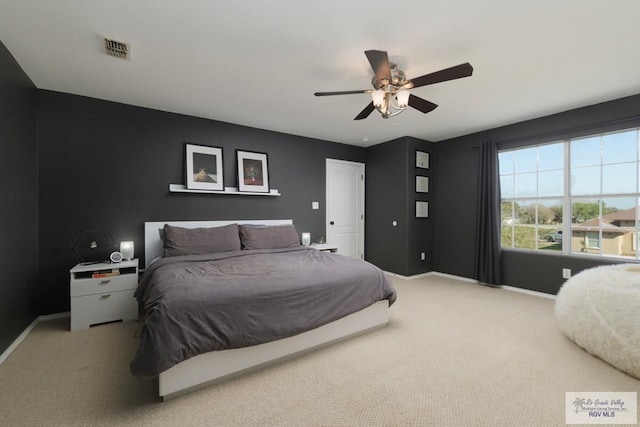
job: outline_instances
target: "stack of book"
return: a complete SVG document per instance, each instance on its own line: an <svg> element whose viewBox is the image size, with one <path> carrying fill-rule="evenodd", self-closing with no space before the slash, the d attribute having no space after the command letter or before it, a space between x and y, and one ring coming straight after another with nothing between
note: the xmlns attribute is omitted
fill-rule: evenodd
<svg viewBox="0 0 640 427"><path fill-rule="evenodd" d="M119 269L114 269L110 270L104 270L94 271L91 276L92 278L96 278L111 277L120 275L120 273Z"/></svg>

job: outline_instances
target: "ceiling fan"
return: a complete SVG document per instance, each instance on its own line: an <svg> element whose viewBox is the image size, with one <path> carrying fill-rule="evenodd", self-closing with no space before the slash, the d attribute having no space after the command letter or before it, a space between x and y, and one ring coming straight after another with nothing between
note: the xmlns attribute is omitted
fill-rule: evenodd
<svg viewBox="0 0 640 427"><path fill-rule="evenodd" d="M354 120L361 120L366 118L376 109L381 113L382 117L386 119L402 112L409 106L418 110L425 114L437 108L436 104L411 94L409 89L461 78L471 76L473 72L473 68L469 63L465 63L408 80L407 80L403 71L397 68L396 64L389 62L387 52L376 50L367 50L365 53L374 72L371 82L374 89L326 92L315 92L314 96L323 96L344 95L368 93L372 95L373 100L356 116Z"/></svg>

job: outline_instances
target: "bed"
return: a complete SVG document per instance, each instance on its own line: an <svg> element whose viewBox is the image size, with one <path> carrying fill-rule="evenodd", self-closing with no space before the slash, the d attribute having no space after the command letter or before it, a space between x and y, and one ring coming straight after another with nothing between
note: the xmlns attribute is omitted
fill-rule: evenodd
<svg viewBox="0 0 640 427"><path fill-rule="evenodd" d="M360 333L385 326L388 321L388 307L396 300L395 290L381 270L366 262L301 246L291 220L145 222L145 270L135 294L145 313L140 345L131 363L131 373L142 378L158 377L159 395L165 400L235 374Z"/></svg>

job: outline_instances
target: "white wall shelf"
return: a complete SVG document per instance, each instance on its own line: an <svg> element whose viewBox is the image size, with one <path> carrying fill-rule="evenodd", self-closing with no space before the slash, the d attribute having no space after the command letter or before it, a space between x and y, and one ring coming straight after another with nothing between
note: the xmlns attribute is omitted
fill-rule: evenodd
<svg viewBox="0 0 640 427"><path fill-rule="evenodd" d="M218 191L195 189L187 189L185 185L181 184L169 184L169 192L196 193L218 194L233 195L240 195L263 196L279 196L281 195L277 189L271 189L269 193L253 192L244 192L238 191L238 187L225 187L225 191Z"/></svg>

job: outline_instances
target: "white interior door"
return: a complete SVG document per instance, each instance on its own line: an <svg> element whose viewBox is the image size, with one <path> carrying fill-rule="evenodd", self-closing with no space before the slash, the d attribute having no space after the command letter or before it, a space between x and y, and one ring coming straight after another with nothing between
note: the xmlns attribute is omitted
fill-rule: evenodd
<svg viewBox="0 0 640 427"><path fill-rule="evenodd" d="M326 159L326 228L327 242L337 246L338 253L346 256L364 259L364 214L365 182L364 178L365 164L331 159Z"/></svg>

